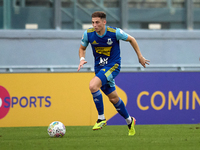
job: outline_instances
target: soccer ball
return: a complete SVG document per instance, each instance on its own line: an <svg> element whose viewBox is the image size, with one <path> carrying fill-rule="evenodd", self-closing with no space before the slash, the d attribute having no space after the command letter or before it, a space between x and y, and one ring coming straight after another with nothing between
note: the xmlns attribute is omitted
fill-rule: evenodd
<svg viewBox="0 0 200 150"><path fill-rule="evenodd" d="M66 131L66 129L63 123L58 121L53 121L49 126L47 130L50 137L63 137L65 135Z"/></svg>

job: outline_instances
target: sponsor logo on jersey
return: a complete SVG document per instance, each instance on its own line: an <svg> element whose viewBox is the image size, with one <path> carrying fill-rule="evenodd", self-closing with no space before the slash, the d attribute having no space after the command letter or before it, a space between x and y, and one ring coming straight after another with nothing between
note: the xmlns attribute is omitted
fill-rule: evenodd
<svg viewBox="0 0 200 150"><path fill-rule="evenodd" d="M96 53L106 55L106 56L110 56L110 54L112 46L108 47L95 47L95 49Z"/></svg>
<svg viewBox="0 0 200 150"><path fill-rule="evenodd" d="M100 66L104 66L104 65L108 64L108 58L104 58L100 57L100 61L99 64ZM104 68L104 70L105 70L105 69Z"/></svg>
<svg viewBox="0 0 200 150"><path fill-rule="evenodd" d="M120 29L120 32L123 36L125 34L124 31Z"/></svg>
<svg viewBox="0 0 200 150"><path fill-rule="evenodd" d="M97 41L95 39L92 43L93 45L100 44L96 42Z"/></svg>

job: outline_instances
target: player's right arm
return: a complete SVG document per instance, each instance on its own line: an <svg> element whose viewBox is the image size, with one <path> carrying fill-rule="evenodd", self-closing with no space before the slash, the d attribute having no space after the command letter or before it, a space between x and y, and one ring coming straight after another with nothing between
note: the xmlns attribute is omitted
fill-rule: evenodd
<svg viewBox="0 0 200 150"><path fill-rule="evenodd" d="M83 69L83 65L87 63L87 61L85 61L85 59L86 47L85 47L82 45L80 45L79 52L80 62L78 67L78 71L77 69L78 72L82 67Z"/></svg>
<svg viewBox="0 0 200 150"><path fill-rule="evenodd" d="M88 43L87 32L87 30L86 30L83 35L82 37L81 44L79 50L79 54L80 62L78 67L78 71L77 69L78 72L82 67L83 69L83 65L87 63L87 61L85 61L85 57L86 49L88 45L89 41Z"/></svg>

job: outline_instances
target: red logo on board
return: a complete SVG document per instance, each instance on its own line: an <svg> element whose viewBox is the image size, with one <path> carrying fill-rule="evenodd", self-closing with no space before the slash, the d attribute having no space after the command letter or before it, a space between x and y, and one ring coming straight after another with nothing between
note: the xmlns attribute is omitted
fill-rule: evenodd
<svg viewBox="0 0 200 150"><path fill-rule="evenodd" d="M9 92L2 86L0 86L0 119L4 118L8 113L10 109L10 107L3 107L6 106L5 100L4 102L5 97L10 97ZM6 101L10 102L10 98L9 100Z"/></svg>

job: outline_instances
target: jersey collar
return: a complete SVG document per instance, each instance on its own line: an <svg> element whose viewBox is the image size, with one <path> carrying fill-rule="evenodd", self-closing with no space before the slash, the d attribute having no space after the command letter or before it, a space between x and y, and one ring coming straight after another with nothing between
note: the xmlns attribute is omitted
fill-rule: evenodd
<svg viewBox="0 0 200 150"><path fill-rule="evenodd" d="M97 31L96 34L97 36L101 38L105 36L107 32L107 26L105 26L105 33L101 36L97 34Z"/></svg>

